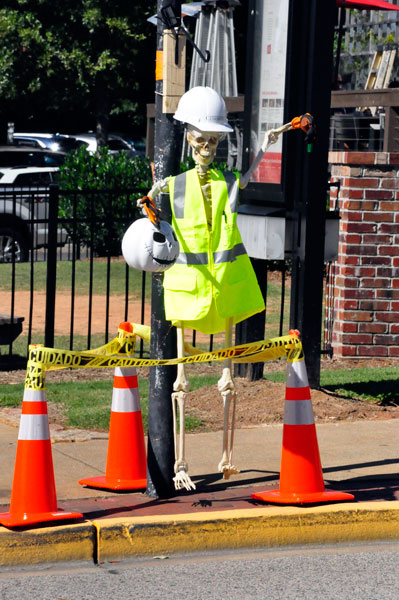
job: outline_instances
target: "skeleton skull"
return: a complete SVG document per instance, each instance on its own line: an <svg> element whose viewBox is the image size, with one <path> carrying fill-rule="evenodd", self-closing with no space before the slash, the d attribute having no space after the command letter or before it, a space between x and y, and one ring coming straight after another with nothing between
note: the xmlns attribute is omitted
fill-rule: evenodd
<svg viewBox="0 0 399 600"><path fill-rule="evenodd" d="M216 153L217 147L223 135L219 132L207 132L201 131L189 124L187 131L187 140L193 151L193 160L202 167L207 168L213 161Z"/></svg>
<svg viewBox="0 0 399 600"><path fill-rule="evenodd" d="M143 271L158 272L164 271L170 268L175 262L179 254L179 245L175 233L170 225L164 221L160 221L160 225L158 229L147 217L142 219L137 219L126 231L122 241L122 253L126 262L129 266Z"/></svg>

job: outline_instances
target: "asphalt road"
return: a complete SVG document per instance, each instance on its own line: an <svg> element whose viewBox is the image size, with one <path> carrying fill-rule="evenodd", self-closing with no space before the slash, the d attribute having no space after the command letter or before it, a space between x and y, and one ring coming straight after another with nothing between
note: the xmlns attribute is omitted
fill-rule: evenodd
<svg viewBox="0 0 399 600"><path fill-rule="evenodd" d="M127 600L164 600L186 598L193 600L251 600L255 599L274 600L397 600L399 587L399 543L373 543L359 545L286 548L282 549L218 552L170 557L155 557L123 562L106 563L98 566L80 563L46 566L30 569L0 570L0 600Z"/></svg>

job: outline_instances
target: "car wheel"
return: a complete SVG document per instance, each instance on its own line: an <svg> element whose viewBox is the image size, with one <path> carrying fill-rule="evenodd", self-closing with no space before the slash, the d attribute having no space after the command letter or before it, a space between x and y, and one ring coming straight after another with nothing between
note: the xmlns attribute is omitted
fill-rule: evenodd
<svg viewBox="0 0 399 600"><path fill-rule="evenodd" d="M4 228L0 227L0 263L10 263L14 260L17 262L25 262L29 260L29 244L25 237L18 231L14 231L9 228Z"/></svg>

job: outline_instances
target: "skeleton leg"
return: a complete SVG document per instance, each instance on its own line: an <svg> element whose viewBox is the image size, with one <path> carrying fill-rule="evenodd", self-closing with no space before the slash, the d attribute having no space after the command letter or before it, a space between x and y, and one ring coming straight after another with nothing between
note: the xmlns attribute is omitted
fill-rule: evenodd
<svg viewBox="0 0 399 600"><path fill-rule="evenodd" d="M176 459L174 466L175 476L173 479L176 491L185 487L188 490L195 489L195 485L187 473L188 469L188 465L184 458L185 450L185 425L184 421L185 413L185 400L189 387L189 383L186 378L183 364L178 364L177 369L177 378L173 386L172 400L173 416L174 438L175 453ZM184 357L184 330L183 325L177 328L177 353L179 358ZM177 407L179 412L180 426L178 436L177 429Z"/></svg>
<svg viewBox="0 0 399 600"><path fill-rule="evenodd" d="M232 376L232 359L226 359L223 364L223 373L221 378L218 383L218 388L222 395L224 408L223 450L222 458L218 466L218 470L223 473L224 479L229 479L230 475L241 472L232 463L232 457L234 437L236 398L236 393ZM232 343L232 320L230 317L226 323L225 347L230 347ZM231 426L229 432L229 419L230 405L231 407Z"/></svg>

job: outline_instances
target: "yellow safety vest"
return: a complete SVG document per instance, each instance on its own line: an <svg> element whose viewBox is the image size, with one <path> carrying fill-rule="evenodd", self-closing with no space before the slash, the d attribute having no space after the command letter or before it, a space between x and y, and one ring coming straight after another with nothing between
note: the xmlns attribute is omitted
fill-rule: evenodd
<svg viewBox="0 0 399 600"><path fill-rule="evenodd" d="M225 329L226 319L232 317L235 323L265 309L264 300L249 258L244 247L237 225L238 191L238 177L232 173L210 170L212 206L212 230L208 229L203 197L197 172L193 169L170 179L169 188L172 216L172 224L180 245L180 253L175 265L165 272L163 285L166 319L175 322L184 322L186 326L207 333L216 333Z"/></svg>

